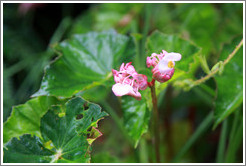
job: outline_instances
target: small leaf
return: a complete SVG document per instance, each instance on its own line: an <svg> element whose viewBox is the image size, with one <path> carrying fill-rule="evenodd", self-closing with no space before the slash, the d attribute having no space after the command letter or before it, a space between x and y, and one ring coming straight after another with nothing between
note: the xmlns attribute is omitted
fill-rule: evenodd
<svg viewBox="0 0 246 166"><path fill-rule="evenodd" d="M60 103L64 102L59 100L54 97L41 96L30 100L24 104L13 107L13 109L11 115L8 119L4 124L3 129L3 143L7 143L12 137L18 137L24 134L35 134L40 137L40 130L39 132L40 124L40 120L43 115L47 112L49 108L53 105L62 104Z"/></svg>
<svg viewBox="0 0 246 166"><path fill-rule="evenodd" d="M211 72L212 72L218 69L218 74L221 75L222 74L224 69L224 65L223 61L220 61L214 65L211 70Z"/></svg>
<svg viewBox="0 0 246 166"><path fill-rule="evenodd" d="M199 57L198 55L198 58L201 64L201 66L205 73L208 74L210 73L210 71L209 67L207 63L206 57L203 55L201 53Z"/></svg>
<svg viewBox="0 0 246 166"><path fill-rule="evenodd" d="M67 40L59 44L56 48L58 52L61 52L61 56L47 67L42 81L40 90L32 96L51 95L65 97L70 97L75 94L81 91L87 90L97 86L104 85L110 86L114 82L108 82L109 79L112 78L111 70L120 66L122 62L127 62L131 61L135 54L135 49L133 39L126 36L118 34L114 31L109 31L100 33L92 32L85 34L74 35L70 40Z"/></svg>
<svg viewBox="0 0 246 166"><path fill-rule="evenodd" d="M136 148L138 144L139 140L143 134L147 132L148 128L149 121L151 113L150 110L147 109L147 104L144 98L143 97L141 101L139 101L129 96L123 96L122 99L122 105L124 122L124 126L126 129L129 135L132 139L134 141L135 147Z"/></svg>
<svg viewBox="0 0 246 166"><path fill-rule="evenodd" d="M90 155L89 153L91 148L89 143L87 139L87 134L92 135L96 131L81 130L81 126L83 129L87 129L91 127L95 127L98 121L104 117L102 116L108 115L104 112L101 112L101 108L97 105L86 101L79 97L75 97L66 103L66 115L62 117L58 117L60 112L63 108L59 106L55 106L44 115L41 120L41 124L40 128L43 140L35 136L26 135L22 136L19 140L15 138L6 144L6 148L4 150L4 161L7 162L55 162L59 163L64 162L90 162ZM100 135L96 134L93 138L94 140ZM78 116L82 114L86 116Z"/></svg>
<svg viewBox="0 0 246 166"><path fill-rule="evenodd" d="M215 79L217 83L217 87L218 91L217 94L217 98L215 101L215 112L214 110L215 123L213 127L214 128L233 112L242 104L243 98L243 51L242 46L226 66L225 64L223 75L219 76L219 75L215 77ZM235 38L237 39L233 40L231 44L229 44L225 45L223 50L219 59L220 61L224 61L228 56L235 48L238 43L239 43L241 38Z"/></svg>

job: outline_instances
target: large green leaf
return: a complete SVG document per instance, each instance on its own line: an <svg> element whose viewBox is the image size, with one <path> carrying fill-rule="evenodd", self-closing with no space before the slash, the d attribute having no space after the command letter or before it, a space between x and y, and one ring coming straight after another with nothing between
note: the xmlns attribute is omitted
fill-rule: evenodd
<svg viewBox="0 0 246 166"><path fill-rule="evenodd" d="M55 61L51 65L46 68L45 74L42 81L40 90L33 96L48 95L52 95L65 97L69 97L81 91L100 85L105 84L109 85L112 83L105 83L110 77L112 68L118 68L122 62L128 62L134 57L135 51L134 44L132 38L122 35L118 34L113 31L108 31L99 33L93 32L85 34L75 35L69 40L63 42L56 47L57 50L61 52L62 55Z"/></svg>
<svg viewBox="0 0 246 166"><path fill-rule="evenodd" d="M219 75L215 77L217 84L217 88L218 90L217 94L217 98L215 101L215 110L214 114L215 118L215 122L214 127L215 127L234 111L235 111L238 106L240 106L243 100L243 48L241 47L240 49L230 61L229 63L225 65L224 70L222 75L220 77ZM241 37L237 38L230 44L225 45L219 59L219 61L224 61L228 56L235 48L237 44L239 44Z"/></svg>
<svg viewBox="0 0 246 166"><path fill-rule="evenodd" d="M7 143L12 137L18 137L24 134L35 134L39 136L40 136L40 121L41 117L45 114L52 105L58 104L63 102L59 100L54 97L41 96L30 100L24 104L13 107L11 115L5 123L4 122L3 129L3 143Z"/></svg>
<svg viewBox="0 0 246 166"><path fill-rule="evenodd" d="M28 134L29 135L24 135L19 138L20 139L14 138L9 142L6 144L6 148L4 148L4 158L3 162L6 163L18 163L22 162L25 163L29 163L40 162L40 163L44 162L48 162L52 160L52 157L54 157L54 153L47 149L43 146L42 142L39 137L35 136L32 137L32 136Z"/></svg>
<svg viewBox="0 0 246 166"><path fill-rule="evenodd" d="M181 11L183 8L182 14L179 15L180 18L182 23L180 27L181 32L186 30L186 33L188 33L189 38L197 44L203 48L202 50L205 55L208 55L208 53L212 52L215 46L214 42L216 41L217 37L215 34L218 28L220 29L222 28L218 26L218 13L216 9L213 4L206 4L202 3L204 4L187 4L179 5L181 6L176 9ZM215 40L212 39L215 38ZM201 36L202 33L202 38Z"/></svg>
<svg viewBox="0 0 246 166"><path fill-rule="evenodd" d="M89 153L91 148L90 146L91 142L89 140L95 131L95 127L97 127L97 122L108 114L104 112L101 112L101 108L97 105L86 101L79 97L75 97L67 102L64 109L62 106L54 106L43 116L41 120L41 124L40 128L43 140L38 137L27 135L20 137L20 140L14 138L6 144L4 151L4 162L72 162L90 162L90 155Z"/></svg>
<svg viewBox="0 0 246 166"><path fill-rule="evenodd" d="M142 98L141 102L129 96L125 96L123 97L122 98L122 105L124 125L130 137L134 142L134 144L135 148L138 144L139 140L143 134L147 132L151 113L149 109L147 107L147 103L145 99L146 98Z"/></svg>

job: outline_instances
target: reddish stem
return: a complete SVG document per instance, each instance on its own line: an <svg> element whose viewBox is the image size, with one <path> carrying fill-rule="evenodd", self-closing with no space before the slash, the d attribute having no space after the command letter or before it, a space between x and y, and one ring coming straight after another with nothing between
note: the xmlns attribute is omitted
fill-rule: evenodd
<svg viewBox="0 0 246 166"><path fill-rule="evenodd" d="M160 144L160 140L159 129L158 131L159 127L159 117L158 113L157 100L155 88L155 79L151 79L153 80L150 82L148 82L148 86L149 86L151 90L151 94L153 107L153 119L154 135L154 142L156 158L156 162L159 163L160 163L160 150L159 148Z"/></svg>

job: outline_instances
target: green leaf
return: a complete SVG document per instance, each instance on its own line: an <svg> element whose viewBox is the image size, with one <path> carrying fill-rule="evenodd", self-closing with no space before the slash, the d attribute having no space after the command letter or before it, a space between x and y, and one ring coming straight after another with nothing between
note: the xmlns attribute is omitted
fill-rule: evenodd
<svg viewBox="0 0 246 166"><path fill-rule="evenodd" d="M59 162L90 162L90 155L89 153L91 148L90 146L91 140L87 141L87 133L90 139L92 134L95 134L94 139L101 135L95 133L95 129L97 126L97 122L108 114L104 112L101 112L101 108L97 105L86 101L79 97L75 97L67 102L64 109L62 106L55 106L44 115L41 120L41 124L40 128L42 136L42 140L36 136L32 137L29 135L24 135L18 140L15 138L6 144L4 154L4 158L5 162ZM59 113L64 111L65 108L65 116L60 117ZM92 131L89 127L93 127ZM14 156L11 154L15 154Z"/></svg>
<svg viewBox="0 0 246 166"><path fill-rule="evenodd" d="M46 69L45 74L42 81L40 90L33 96L48 95L52 95L65 97L69 97L81 91L104 84L109 86L114 82L107 82L112 75L110 71L114 68L118 68L123 62L129 62L134 57L135 53L134 43L132 39L126 36L118 34L114 31L108 31L99 33L93 32L73 36L70 40L65 41L61 43L56 47L57 51L60 51L62 55L50 65Z"/></svg>
<svg viewBox="0 0 246 166"><path fill-rule="evenodd" d="M214 49L215 45L216 44L214 44L217 39L217 34L221 31L217 32L218 27L220 29L218 25L219 20L218 17L219 16L217 11L214 5L212 4L184 4L183 6L182 4L180 10L183 13L179 15L181 20L182 24L180 27L180 30L185 32L188 33L189 38L197 44L197 45L202 47L202 52L206 55L207 55ZM181 8L184 7L186 8L182 10ZM200 36L202 35L203 37Z"/></svg>
<svg viewBox="0 0 246 166"><path fill-rule="evenodd" d="M80 96L85 99L93 102L97 103L101 101L106 98L109 93L110 92L112 87L104 86L105 85L100 85L98 86L97 86L87 90L85 90L76 94L76 96ZM98 95L95 95L96 94Z"/></svg>
<svg viewBox="0 0 246 166"><path fill-rule="evenodd" d="M213 72L213 71L218 69L219 72L218 73L220 76L222 74L224 69L224 65L223 61L220 61L218 62L212 67L211 72Z"/></svg>
<svg viewBox="0 0 246 166"><path fill-rule="evenodd" d="M124 125L127 131L129 136L131 137L134 142L135 148L137 147L139 140L143 134L147 132L148 128L149 121L151 113L149 109L148 111L146 100L143 98L139 101L129 96L126 96L122 97L122 105Z"/></svg>
<svg viewBox="0 0 246 166"><path fill-rule="evenodd" d="M217 83L217 97L215 101L215 112L214 110L215 121L214 128L221 122L229 115L236 110L236 108L242 104L243 98L243 51L242 46L230 61L229 63L224 66L224 70L222 75L221 76L217 75L215 79ZM239 37L232 41L232 43L230 44L225 45L220 56L219 61L224 61L228 56L235 48L237 44L239 44L241 38Z"/></svg>
<svg viewBox="0 0 246 166"><path fill-rule="evenodd" d="M28 134L29 135L24 135L19 138L21 139L14 138L9 142L6 144L6 148L4 148L4 158L3 162L6 163L21 163L19 162L31 163L40 162L38 163L48 162L52 160L52 155L53 157L54 153L50 151L43 146L41 141L39 137L35 136L32 137L32 136Z"/></svg>
<svg viewBox="0 0 246 166"><path fill-rule="evenodd" d="M181 54L182 55L182 59L175 64L175 68L179 69L183 71L188 72L191 64L194 60L194 57L198 55L199 52L200 54L200 48L199 48L190 42L180 38L178 36L172 35L167 35L162 33L158 31L155 31L149 36L147 40L147 45L148 55L149 57L152 53L156 53L159 54L162 50L166 50L168 52L176 52Z"/></svg>
<svg viewBox="0 0 246 166"><path fill-rule="evenodd" d="M13 107L11 115L5 123L4 122L3 129L3 143L7 143L12 137L18 137L24 134L35 134L40 137L40 130L39 132L40 125L40 121L41 117L45 114L52 105L56 105L61 103L63 102L59 100L54 97L41 96L30 100L24 104Z"/></svg>

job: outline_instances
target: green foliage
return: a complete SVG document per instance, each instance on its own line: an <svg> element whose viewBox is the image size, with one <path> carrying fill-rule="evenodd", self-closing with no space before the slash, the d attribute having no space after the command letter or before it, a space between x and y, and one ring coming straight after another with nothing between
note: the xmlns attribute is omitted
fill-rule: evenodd
<svg viewBox="0 0 246 166"><path fill-rule="evenodd" d="M110 3L100 4L81 4L64 4L60 5L61 11L57 10L57 15L50 15L48 20L45 10L51 5L46 4L38 10L30 10L25 14L21 14L18 8L19 4L5 4L3 6L3 58L4 62L3 83L3 120L7 122L3 123L4 163L51 162L106 162L155 162L154 139L150 121L153 107L149 88L141 92L142 100L138 101L129 96L117 97L110 91L114 82L111 69L118 69L122 63L132 62L137 72L147 76L149 83L152 79L151 69L146 67L146 57L150 56L152 52L159 53L163 49L169 52L180 52L183 58L175 64L175 72L171 80L165 83L156 82L156 93L158 97L159 125L160 139L161 162L216 162L213 154L217 153L217 162L242 162L242 158L240 149L243 138L242 102L243 98L243 64L242 47L237 53L225 66L223 62L234 49L239 42L239 37L230 44L223 44L243 32L243 3L205 4L125 4ZM107 120L100 122L100 129L102 133L98 130L98 122L108 114L101 111L100 106L87 101L99 102L110 115ZM59 55L46 68L42 79L43 69L55 54ZM212 73L211 77L205 81L196 82ZM207 113L213 109L213 102L216 91L215 108L214 112ZM221 141L209 142L211 136ZM226 119L222 130L218 125ZM35 98L28 99L36 90ZM232 124L230 120L232 113L235 117ZM209 129L214 119L214 130ZM98 141L94 142L101 134L105 134ZM27 103L12 107L14 104ZM222 44L224 47L219 57ZM216 136L221 132L220 139ZM170 92L166 87L172 87ZM202 123L197 127L197 121ZM54 8L59 9L58 3ZM91 146L93 142L93 151Z"/></svg>
<svg viewBox="0 0 246 166"><path fill-rule="evenodd" d="M124 123L124 126L126 129L131 138L134 142L134 146L137 147L139 140L143 134L147 132L148 130L149 121L151 113L147 106L146 100L143 97L141 101L137 101L137 100L133 98L128 96L124 96L123 98L122 96L122 107Z"/></svg>
<svg viewBox="0 0 246 166"><path fill-rule="evenodd" d="M229 63L224 66L224 70L221 76L219 76L219 75L215 77L217 83L217 87L218 91L217 98L215 101L215 112L214 110L215 121L214 128L227 117L240 106L243 100L243 48L241 47L240 49L235 55L229 62ZM234 50L236 45L240 43L241 37L238 37L229 44L225 45L223 50L221 53L219 60L224 61L233 50Z"/></svg>
<svg viewBox="0 0 246 166"><path fill-rule="evenodd" d="M213 4L193 4L191 5L186 5L185 11L184 14L180 15L180 19L183 20L183 24L181 26L181 31L186 30L189 32L190 38L191 39L198 45L204 49L202 50L205 55L207 55L208 51L209 53L213 47L213 43L214 41L212 39L215 34L217 25L218 23L217 18L218 20L218 14ZM180 7L184 7L183 5Z"/></svg>
<svg viewBox="0 0 246 166"><path fill-rule="evenodd" d="M65 115L61 117L58 113L64 112L63 108L60 106L53 106L42 118L40 127L41 133L43 140L35 136L26 135L22 136L19 140L15 138L6 144L4 159L5 162L59 162L57 163L65 162L90 162L90 156L89 154L90 150L90 142L87 141L87 135L94 131L89 129L92 127L97 127L97 122L108 114L104 112L101 112L101 108L95 104L86 102L86 101L79 97L77 97L70 100L65 104Z"/></svg>
<svg viewBox="0 0 246 166"><path fill-rule="evenodd" d="M65 97L69 97L81 91L97 86L104 84L105 85L112 85L107 82L111 75L111 69L115 68L121 65L122 62L129 62L134 56L135 50L133 41L129 38L123 35L118 34L113 31L99 33L95 32L88 33L84 35L77 35L73 36L70 40L63 42L55 48L63 54L55 61L51 65L46 68L45 74L42 81L40 90L33 96L48 95L52 95Z"/></svg>
<svg viewBox="0 0 246 166"><path fill-rule="evenodd" d="M40 137L40 129L39 131L40 125L40 118L47 112L49 108L53 105L62 104L60 103L64 102L59 100L54 97L41 96L30 100L24 104L13 107L13 109L11 115L5 123L4 122L3 129L3 144L7 143L10 139L14 137L18 137L24 134L35 134Z"/></svg>
<svg viewBox="0 0 246 166"><path fill-rule="evenodd" d="M54 159L54 153L47 149L42 145L42 142L39 137L35 136L32 137L31 135L24 135L19 138L20 139L14 138L7 144L5 149L4 150L4 158L3 162L6 163L18 163L23 162L28 163L41 162L39 163L51 161L53 156Z"/></svg>
<svg viewBox="0 0 246 166"><path fill-rule="evenodd" d="M128 4L107 3L107 4L96 5L92 5L90 9L90 12L85 12L78 17L76 19L71 29L71 34L82 33L86 33L92 30L97 31L101 31L108 30L112 28L114 28L120 33L124 33L131 29L134 22L136 20L135 15L141 13L141 9L142 9L144 5L142 4L132 4L134 3Z"/></svg>
<svg viewBox="0 0 246 166"><path fill-rule="evenodd" d="M11 108L14 103L13 94L13 86L11 80L11 79L8 74L9 73L3 72L3 87L4 85L3 94L3 108L5 111L3 113L3 122L5 122L6 121L8 116L9 116L11 112Z"/></svg>

